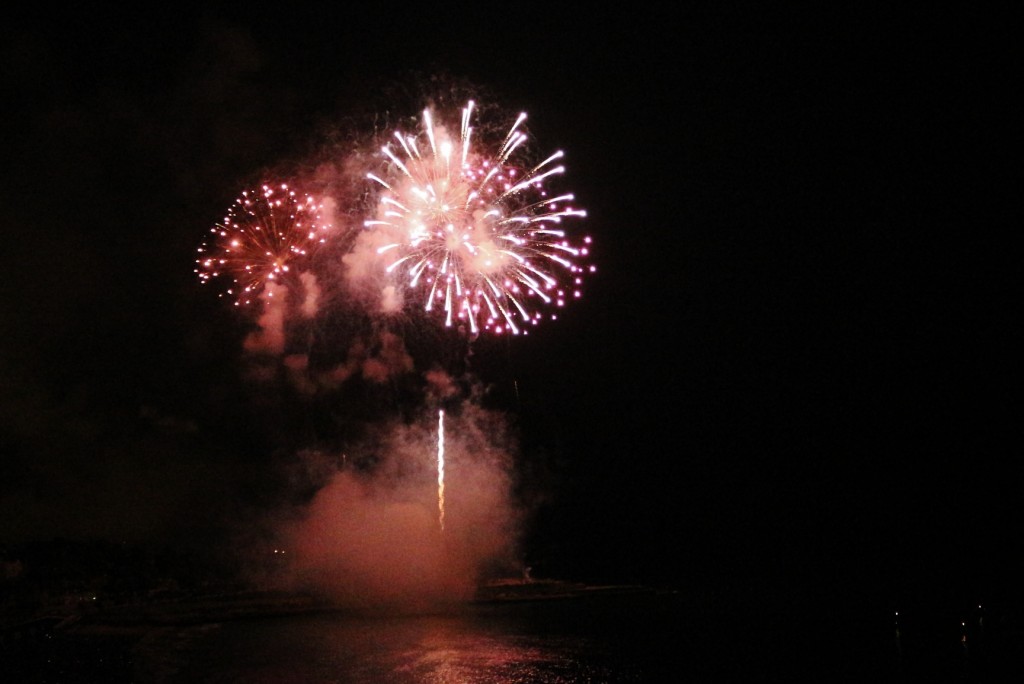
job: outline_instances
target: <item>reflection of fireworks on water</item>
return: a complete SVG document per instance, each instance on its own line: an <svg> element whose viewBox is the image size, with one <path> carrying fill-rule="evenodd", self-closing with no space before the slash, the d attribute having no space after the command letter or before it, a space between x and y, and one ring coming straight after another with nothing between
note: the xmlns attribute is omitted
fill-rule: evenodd
<svg viewBox="0 0 1024 684"><path fill-rule="evenodd" d="M222 294L234 298L236 305L249 304L263 289L267 281L279 281L295 262L308 257L310 248L325 241L325 232L331 227L321 222L320 212L323 208L309 195L300 197L284 183L274 187L264 184L260 190L247 190L233 203L223 221L209 230L214 236L211 244L205 243L199 248L195 271L203 283L223 276L232 282Z"/></svg>
<svg viewBox="0 0 1024 684"><path fill-rule="evenodd" d="M384 187L376 219L365 221L366 226L395 238L377 251L395 256L386 269L403 277L409 289L423 291L425 311L442 310L447 324L466 323L473 335L482 331L521 333L525 325L539 322L542 307L562 307L569 296L579 297L585 267L577 262L588 254L589 236L580 245L570 240L560 225L564 217L585 217L585 211L574 207L572 193L549 197L544 181L565 171L563 166L552 165L563 156L559 151L531 168L523 169L508 161L527 137L519 128L526 115L521 113L495 151L479 151L473 148L471 120L474 104L471 100L462 111L460 135L451 137L443 126L435 126L429 109L423 112L423 131L427 141L395 131L399 152L386 145L382 150L391 162L383 178L369 173L368 178Z"/></svg>

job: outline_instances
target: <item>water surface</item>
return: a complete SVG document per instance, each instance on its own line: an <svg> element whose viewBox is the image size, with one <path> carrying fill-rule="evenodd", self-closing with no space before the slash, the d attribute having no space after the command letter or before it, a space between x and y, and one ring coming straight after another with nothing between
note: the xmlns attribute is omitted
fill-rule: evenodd
<svg viewBox="0 0 1024 684"><path fill-rule="evenodd" d="M279 683L284 682L404 682L555 683L671 681L673 675L692 667L696 660L681 605L670 595L652 594L509 603L477 604L432 614L356 616L339 612L252 619L193 626L152 635L137 651L137 672L150 681Z"/></svg>

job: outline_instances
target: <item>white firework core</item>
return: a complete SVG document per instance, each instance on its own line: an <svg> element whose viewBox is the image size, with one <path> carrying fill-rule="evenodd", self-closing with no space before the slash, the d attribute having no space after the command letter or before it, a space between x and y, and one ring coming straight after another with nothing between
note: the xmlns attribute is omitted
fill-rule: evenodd
<svg viewBox="0 0 1024 684"><path fill-rule="evenodd" d="M451 136L446 126L436 125L431 110L424 110L420 135L394 134L395 141L381 148L387 162L383 173L366 175L382 188L376 218L365 222L366 228L384 232L390 239L377 251L389 258L387 270L410 290L417 292L426 312L437 311L447 326L466 325L473 335L483 331L519 334L541 321L544 311L564 306L568 297L579 298L583 274L594 269L581 264L589 254L590 237L575 241L562 226L564 219L585 217L586 211L575 207L573 194L550 195L545 184L566 171L564 166L554 164L564 156L559 151L533 167L521 168L512 160L527 136L518 128L526 116L521 113L500 144L489 150L473 147L473 101L463 107L458 136Z"/></svg>

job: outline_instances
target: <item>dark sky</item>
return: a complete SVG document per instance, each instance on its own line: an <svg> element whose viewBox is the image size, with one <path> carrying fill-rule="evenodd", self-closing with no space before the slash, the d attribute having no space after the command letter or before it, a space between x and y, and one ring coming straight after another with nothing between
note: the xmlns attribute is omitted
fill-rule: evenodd
<svg viewBox="0 0 1024 684"><path fill-rule="evenodd" d="M598 273L566 314L530 337L475 344L472 367L520 431L522 480L548 496L530 533L531 555L550 571L724 586L804 586L806 596L940 594L962 597L1013 592L1022 567L1014 559L1020 529L1019 252L1003 241L1019 227L1000 168L1011 164L1006 100L1020 88L1005 60L1009 26L975 14L820 13L629 8L585 13L478 5L470 12L342 8L323 14L290 9L232 12L157 9L145 18L83 11L7 21L0 35L4 136L0 360L1 540L74 534L126 538L194 537L211 516L273 501L295 449L328 440L323 407L280 396L256 398L240 377L244 323L192 273L195 248L246 182L262 174L307 169L338 151L365 122L415 114L415 95L453 78L466 80L509 112L529 111L532 134L543 148L566 150L567 181L586 210ZM373 411L356 403L331 410Z"/></svg>

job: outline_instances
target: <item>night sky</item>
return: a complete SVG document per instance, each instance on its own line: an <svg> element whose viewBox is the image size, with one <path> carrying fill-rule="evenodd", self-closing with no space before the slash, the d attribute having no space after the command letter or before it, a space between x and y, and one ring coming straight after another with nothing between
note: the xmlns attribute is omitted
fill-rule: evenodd
<svg viewBox="0 0 1024 684"><path fill-rule="evenodd" d="M505 112L529 112L530 133L541 149L566 151L566 184L589 214L580 229L593 237L596 270L581 299L530 336L473 342L470 369L517 434L518 492L534 504L524 553L529 563L554 576L662 583L821 602L855 597L888 609L904 600L1020 600L1021 471L1019 251L1004 241L1020 223L999 168L1011 164L1006 97L1018 90L1004 55L1010 27L978 16L675 9L664 15L645 7L581 13L476 4L469 12L343 7L324 14L291 9L195 12L161 8L144 17L83 11L9 20L0 32L4 135L2 209L4 266L0 273L0 542L67 537L215 545L246 516L292 496L299 451L337 449L338 428L409 408L400 388L385 396L309 400L281 387L256 389L244 380L247 322L192 273L196 247L244 186L258 177L300 175L342 155L357 132L420 111L422 95L459 81ZM459 356L450 335L421 328L407 343L435 360Z"/></svg>

